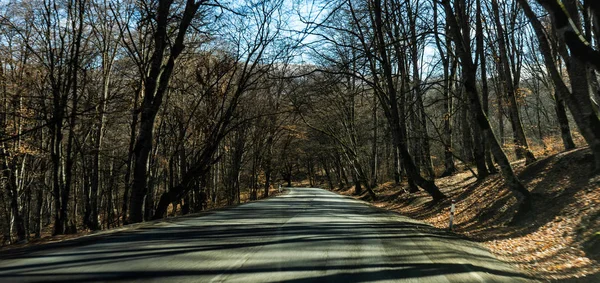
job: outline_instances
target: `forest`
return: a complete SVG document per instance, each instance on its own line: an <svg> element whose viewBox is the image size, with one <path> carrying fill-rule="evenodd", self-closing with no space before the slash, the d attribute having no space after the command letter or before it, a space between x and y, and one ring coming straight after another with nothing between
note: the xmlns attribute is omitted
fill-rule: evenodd
<svg viewBox="0 0 600 283"><path fill-rule="evenodd" d="M587 173L592 177L600 172L600 80L600 2L591 0L242 0L0 0L0 228L3 246L48 236L100 230L268 197L278 185L291 186L301 181L323 188L353 188L354 195L366 192L371 199L377 199L376 186L392 181L408 193L426 192L434 203L446 199L435 179L469 170L479 181L498 173L517 202L513 222L530 213L534 197L515 172L512 163L521 159L528 165L547 155L588 146L594 160Z"/></svg>

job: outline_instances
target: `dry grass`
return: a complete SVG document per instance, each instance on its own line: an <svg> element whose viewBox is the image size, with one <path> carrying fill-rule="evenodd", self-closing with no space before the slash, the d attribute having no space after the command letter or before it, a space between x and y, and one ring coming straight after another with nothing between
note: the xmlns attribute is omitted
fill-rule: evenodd
<svg viewBox="0 0 600 283"><path fill-rule="evenodd" d="M457 201L457 209L455 215L455 232L481 242L500 258L514 264L537 278L549 280L575 280L590 274L597 279L600 271L600 263L584 250L584 242L600 229L600 176L591 177L590 173L593 161L591 153L588 149L578 149L572 151L556 154L525 167L522 161L513 164L521 179L533 194L534 200L534 208L524 219L520 219L516 224L509 225L516 208L516 200L504 184L500 175L493 175L478 183L469 171L436 180L436 183L449 198L439 203L432 203L431 198L422 191L409 195L392 183L385 183L376 188L379 199L373 202L375 206L397 211L405 215L422 220L440 228L448 228L448 223L451 198ZM343 194L352 194L352 189L341 192ZM593 280L588 277L584 281Z"/></svg>

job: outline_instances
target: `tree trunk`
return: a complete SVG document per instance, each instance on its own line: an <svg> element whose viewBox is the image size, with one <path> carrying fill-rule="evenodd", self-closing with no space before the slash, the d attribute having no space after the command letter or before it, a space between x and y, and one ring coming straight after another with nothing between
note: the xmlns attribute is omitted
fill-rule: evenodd
<svg viewBox="0 0 600 283"><path fill-rule="evenodd" d="M167 30L169 26L171 1L159 1L156 13L156 26L154 34L154 50L150 62L150 70L144 84L144 95L141 112L140 128L134 151L135 155L133 181L131 193L129 223L141 222L143 218L143 204L147 189L147 176L149 156L152 149L154 122L170 80L174 67L175 61L184 49L184 41L187 30L199 7L204 1L187 0L179 25L176 38L170 47L167 63L163 64L165 53L170 41Z"/></svg>
<svg viewBox="0 0 600 283"><path fill-rule="evenodd" d="M461 106L459 118L460 118L461 129L462 139L462 151L463 159L468 163L467 166L472 166L472 164L475 160L474 153L474 149L473 136L471 132L471 127L468 120L471 120L471 114L469 110L469 104L467 103L468 99L468 95L464 89L461 89L461 100L466 102ZM465 75L463 69L463 81Z"/></svg>
<svg viewBox="0 0 600 283"><path fill-rule="evenodd" d="M476 7L477 10L476 15L476 41L477 49L480 60L482 92L481 95L482 103L482 107L485 114L489 116L489 90L487 74L487 63L486 54L484 46L483 27L481 16L482 12L481 1L477 0ZM494 164L489 146L489 141L487 141L487 137L484 135L480 135L483 140L483 147L485 158L485 163L487 164L488 172L493 174L497 172L496 168Z"/></svg>
<svg viewBox="0 0 600 283"><path fill-rule="evenodd" d="M96 230L100 229L99 217L98 212L99 211L98 204L98 194L100 183L100 154L102 150L106 119L107 104L110 82L110 75L112 63L108 62L107 54L103 54L103 82L102 95L100 98L100 102L98 106L98 120L95 133L94 142L94 148L92 170L92 176L90 192L90 198L91 214L87 220L88 226L91 230Z"/></svg>
<svg viewBox="0 0 600 283"><path fill-rule="evenodd" d="M362 186L360 180L360 179L357 175L357 173L353 171L352 175L353 175L352 177L354 185L354 195L358 195L357 196L362 194Z"/></svg>
<svg viewBox="0 0 600 283"><path fill-rule="evenodd" d="M273 149L274 138L273 134L270 134L267 140L266 145L267 146L265 159L264 160L264 164L265 184L264 189L263 198L267 198L269 195L269 191L271 184L272 167Z"/></svg>
<svg viewBox="0 0 600 283"><path fill-rule="evenodd" d="M64 230L65 226L61 214L61 198L62 180L61 176L62 172L62 144L63 136L62 129L64 116L61 101L60 93L57 86L53 86L53 116L54 122L51 129L52 133L51 150L50 154L52 163L52 167L54 207L54 229L53 234L55 235L64 234Z"/></svg>
<svg viewBox="0 0 600 283"><path fill-rule="evenodd" d="M370 187L375 188L377 185L377 176L378 154L378 150L377 146L378 142L378 126L377 107L378 109L377 102L377 97L373 94L373 110L372 114L373 126L372 147L371 156L371 182ZM326 168L327 177L330 178ZM326 167L325 162L324 165ZM333 188L332 186L329 187Z"/></svg>
<svg viewBox="0 0 600 283"><path fill-rule="evenodd" d="M129 206L130 212L128 219L128 223L135 223L143 221L143 211L144 197L147 192L147 172L150 152L152 147L154 120L157 114L146 106L145 105L141 116L140 125L140 129L134 150L133 182L132 185L130 202Z"/></svg>
<svg viewBox="0 0 600 283"><path fill-rule="evenodd" d="M555 63L547 36L543 26L531 8L526 0L519 0L519 4L523 7L524 12L532 24L539 40L540 46L544 60L554 84L558 100L564 101L568 107L582 135L590 147L594 155L595 163L594 174L600 170L600 120L591 100L590 97L587 67L586 63L580 59L583 54L572 52L573 56L569 56L564 47L559 50L563 58L567 63L567 71L571 80L571 91L564 83ZM563 30L563 34L569 34L569 29L565 26L569 25L568 17L558 11L551 9L557 18L555 25L557 30ZM577 46L575 42L577 39L569 37L570 44ZM563 35L563 38L568 38Z"/></svg>
<svg viewBox="0 0 600 283"><path fill-rule="evenodd" d="M397 92L395 86L390 63L385 46L382 17L381 0L376 0L373 8L374 17L375 35L378 42L377 46L379 54L382 60L381 66L384 72L385 84L387 88L387 98L383 93L378 93L379 100L384 108L384 112L389 122L393 140L400 152L400 157L407 172L409 178L413 180L418 186L424 189L427 193L431 195L434 201L438 201L446 197L432 181L427 180L421 176L416 167L406 145L403 140L402 131L400 124L400 119L397 101ZM393 103L386 103L390 101Z"/></svg>
<svg viewBox="0 0 600 283"><path fill-rule="evenodd" d="M333 180L331 176L330 171L328 164L328 163L326 160L326 158L321 158L321 162L326 175L327 180L330 191L334 189Z"/></svg>
<svg viewBox="0 0 600 283"><path fill-rule="evenodd" d="M265 182L264 189L263 198L265 198L269 197L269 191L271 184L271 174L272 174L271 170L270 165L266 168L265 169ZM270 164L270 161L266 161L269 162Z"/></svg>
<svg viewBox="0 0 600 283"><path fill-rule="evenodd" d="M396 145L394 143L392 153L393 154L394 180L396 185L399 185L401 182L401 169L399 155L399 151Z"/></svg>
<svg viewBox="0 0 600 283"><path fill-rule="evenodd" d="M35 214L35 222L36 220L35 229L35 238L37 239L41 238L41 236L43 225L43 212L44 200L44 196L42 188L37 188L36 193L36 200L37 202Z"/></svg>
<svg viewBox="0 0 600 283"><path fill-rule="evenodd" d="M334 153L334 158L336 169L337 176L339 188L340 190L345 188L345 184L349 184L347 183L348 182L344 183L344 176L345 176L339 155Z"/></svg>
<svg viewBox="0 0 600 283"><path fill-rule="evenodd" d="M446 36L445 39L446 54L444 57L444 49L439 35L435 35L435 40L438 51L442 59L444 76L443 77L443 88L442 92L443 96L443 109L444 113L443 120L443 134L442 138L444 147L444 171L440 177L452 176L456 171L454 160L454 155L452 151L452 111L453 105L452 94L452 82L455 76L458 62L452 54L452 43L450 37ZM439 31L439 21L437 1L433 1L434 25L434 29ZM444 29L447 35L449 32L449 26L445 24Z"/></svg>
<svg viewBox="0 0 600 283"><path fill-rule="evenodd" d="M453 140L452 137L452 113L453 109L452 88L453 83L450 81L455 77L457 61L453 59L452 70L449 74L445 66L444 70L444 88L443 92L444 98L444 126L443 130L444 148L444 163L445 169L442 176L449 176L457 172L455 165L454 156L452 145ZM450 55L448 56L446 65L449 65ZM448 48L450 48L450 42L447 42Z"/></svg>
<svg viewBox="0 0 600 283"><path fill-rule="evenodd" d="M2 175L5 180L5 188L9 199L10 213L12 217L8 224L8 234L10 239L13 224L17 234L17 242L19 242L27 240L27 236L25 224L21 210L21 203L20 198L21 192L19 189L19 180L18 167L19 158L12 156L7 147L6 143L2 142L0 145L1 167ZM7 124L6 118L6 114L0 114L0 136L5 137L6 133L5 129ZM5 104L4 113L8 109Z"/></svg>
<svg viewBox="0 0 600 283"><path fill-rule="evenodd" d="M350 187L350 183L348 178L348 174L346 173L346 169L339 156L339 155L340 154L336 155L338 165L339 165L341 179L339 180L343 180L346 185Z"/></svg>
<svg viewBox="0 0 600 283"><path fill-rule="evenodd" d="M7 180L7 187L8 195L10 199L10 210L14 220L12 221L16 231L17 235L17 242L27 241L27 237L25 223L20 207L21 205L19 194L20 194L18 187L16 174L14 166L6 166L8 161L4 158L2 169L5 173L5 177ZM8 156L3 145L2 156Z"/></svg>
<svg viewBox="0 0 600 283"><path fill-rule="evenodd" d="M128 218L129 192L132 185L130 182L132 168L132 164L134 155L134 148L136 141L136 135L138 122L138 118L139 114L137 110L139 97L143 91L143 83L144 82L140 81L139 89L135 91L134 98L132 116L130 127L130 137L128 149L128 156L126 166L126 170L124 180L125 185L124 190L122 201L122 211L121 213L123 224L128 224Z"/></svg>
<svg viewBox="0 0 600 283"><path fill-rule="evenodd" d="M575 148L574 142L572 138L571 132L567 115L564 103L559 97L559 95L555 93L555 110L560 128L561 136L565 150L570 150Z"/></svg>
<svg viewBox="0 0 600 283"><path fill-rule="evenodd" d="M526 164L534 163L536 159L529 148L521 121L516 98L517 90L513 84L513 80L509 63L507 49L503 27L500 18L497 0L492 0L492 8L494 16L494 20L496 25L496 30L498 34L498 43L501 63L500 64L501 69L500 70L503 75L504 83L509 101L508 107L514 139L516 154L518 158L526 157Z"/></svg>
<svg viewBox="0 0 600 283"><path fill-rule="evenodd" d="M449 0L443 0L442 2L445 8L447 21L451 26L452 35L457 47L457 53L461 60L465 75L464 82L466 91L469 96L469 101L476 118L476 123L488 138L492 153L500 165L501 171L507 185L513 192L519 204L516 214L513 219L516 220L531 209L532 204L530 192L525 188L516 175L500 144L496 138L492 130L488 119L484 112L477 92L476 83L476 68L471 58L469 34L461 34L457 20L450 4Z"/></svg>
<svg viewBox="0 0 600 283"><path fill-rule="evenodd" d="M477 169L477 179L482 180L488 176L489 174L485 159L485 148L483 135L480 128L474 123L469 123L471 126L473 134L473 155L474 159ZM476 4L477 8L476 17L477 24L476 29L476 53L479 54L485 53L480 50L483 46L483 31L480 16L481 18L481 12L480 1L478 0ZM476 120L476 115L474 115L474 111L469 111L469 121ZM486 67L482 66L482 70ZM467 76L464 73L463 76Z"/></svg>

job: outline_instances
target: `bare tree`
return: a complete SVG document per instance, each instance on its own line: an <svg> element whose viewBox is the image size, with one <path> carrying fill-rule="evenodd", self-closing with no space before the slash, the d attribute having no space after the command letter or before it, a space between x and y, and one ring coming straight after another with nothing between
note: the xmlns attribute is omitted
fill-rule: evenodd
<svg viewBox="0 0 600 283"><path fill-rule="evenodd" d="M515 220L519 219L523 214L528 212L531 208L531 194L523 185L516 175L510 163L492 130L488 119L482 107L476 86L476 69L471 56L469 40L470 35L464 33L458 22L462 15L460 14L455 14L453 9L449 0L444 0L440 2L445 8L447 22L450 26L451 35L457 47L457 54L460 59L464 74L464 86L469 98L471 109L475 112L477 124L487 137L490 144L490 148L501 169L502 174L508 186L514 193L520 203Z"/></svg>
<svg viewBox="0 0 600 283"><path fill-rule="evenodd" d="M198 1L186 0L184 10L177 27L177 32L172 46L169 46L171 40L168 31L170 25L169 21L172 10L173 0L160 0L155 12L147 11L147 15L154 15L152 19L156 25L153 36L154 42L149 72L144 79L144 95L141 107L141 113L139 130L134 149L135 156L130 204L130 213L128 219L129 223L141 222L143 218L143 204L147 189L147 165L152 146L155 119L167 90L176 60L183 51L185 36L200 6L207 2L203 0Z"/></svg>

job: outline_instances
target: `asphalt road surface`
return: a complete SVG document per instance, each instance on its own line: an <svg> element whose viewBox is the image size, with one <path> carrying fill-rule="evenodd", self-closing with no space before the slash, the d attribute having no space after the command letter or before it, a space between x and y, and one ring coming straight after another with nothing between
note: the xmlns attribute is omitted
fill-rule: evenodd
<svg viewBox="0 0 600 283"><path fill-rule="evenodd" d="M187 217L125 232L99 237L90 242L67 242L55 247L40 247L36 251L4 253L0 255L0 282L109 282L113 281L200 282L461 282L524 282L528 279L512 267L498 260L478 244L460 239L411 219L375 208L358 201L315 188L294 188L286 195L244 205L199 217Z"/></svg>

